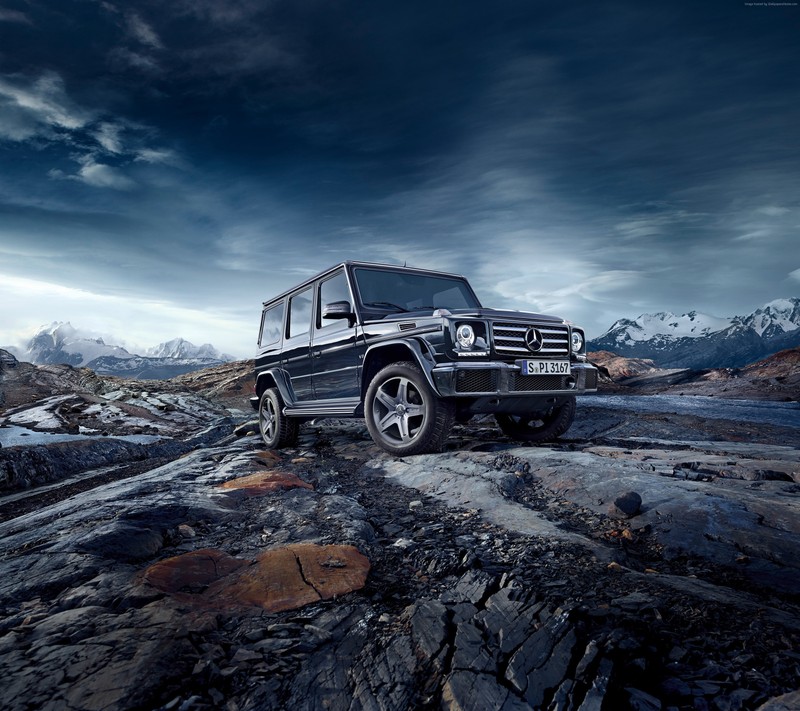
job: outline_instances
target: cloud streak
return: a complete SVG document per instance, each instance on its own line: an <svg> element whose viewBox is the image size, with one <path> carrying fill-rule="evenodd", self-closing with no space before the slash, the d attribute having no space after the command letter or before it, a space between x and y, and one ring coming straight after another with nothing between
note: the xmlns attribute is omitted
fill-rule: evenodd
<svg viewBox="0 0 800 711"><path fill-rule="evenodd" d="M79 107L67 96L63 81L59 75L53 72L45 72L31 82L19 76L0 77L0 136L13 141L21 141L37 136L42 136L55 139L57 129L64 129L71 131L82 128L93 118L91 113Z"/></svg>

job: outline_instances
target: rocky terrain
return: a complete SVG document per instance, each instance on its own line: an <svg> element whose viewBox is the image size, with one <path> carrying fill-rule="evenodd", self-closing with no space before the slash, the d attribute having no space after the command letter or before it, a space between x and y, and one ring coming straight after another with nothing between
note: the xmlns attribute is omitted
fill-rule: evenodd
<svg viewBox="0 0 800 711"><path fill-rule="evenodd" d="M657 367L653 360L638 358L626 358L612 352L598 351L589 354L590 360L601 369L601 374L604 378L604 391L611 392L641 394L663 393L739 399L800 402L800 346L780 352L740 368L710 368L700 369L678 368L667 369Z"/></svg>
<svg viewBox="0 0 800 711"><path fill-rule="evenodd" d="M250 388L248 364L235 363L153 384L102 377L68 366L30 367L5 356L0 362L0 537L0 663L2 708L13 709L606 709L794 709L800 705L800 411L778 391L775 402L744 410L721 398L626 397L637 389L608 380L607 394L585 399L568 437L547 446L520 446L503 436L488 417L456 427L443 454L394 459L375 448L361 422L328 420L304 425L297 448L273 452L261 448L247 403ZM773 362L745 376L753 389L787 373ZM701 415L673 406L673 401L710 401Z"/></svg>

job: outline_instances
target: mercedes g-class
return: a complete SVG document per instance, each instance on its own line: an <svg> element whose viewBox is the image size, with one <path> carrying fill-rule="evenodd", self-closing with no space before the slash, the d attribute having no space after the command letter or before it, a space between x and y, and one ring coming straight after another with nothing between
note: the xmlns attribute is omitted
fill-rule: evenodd
<svg viewBox="0 0 800 711"><path fill-rule="evenodd" d="M300 422L327 417L363 417L372 438L384 451L400 456L441 450L454 421L466 422L475 414L492 414L503 433L519 441L538 442L553 440L567 431L575 417L576 395L597 390L597 369L586 361L584 333L562 318L526 312L483 308L467 280L459 275L405 267L348 261L327 270L264 303L255 362L255 393L250 402L258 412L261 436L268 449L290 446L296 441Z"/></svg>

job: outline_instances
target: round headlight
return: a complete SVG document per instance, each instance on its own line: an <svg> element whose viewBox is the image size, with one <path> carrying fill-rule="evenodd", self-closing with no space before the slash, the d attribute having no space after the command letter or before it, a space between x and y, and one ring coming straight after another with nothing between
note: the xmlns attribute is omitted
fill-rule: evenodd
<svg viewBox="0 0 800 711"><path fill-rule="evenodd" d="M577 353L582 349L584 342L583 336L580 332L576 331L572 331L572 335L571 340L572 351Z"/></svg>
<svg viewBox="0 0 800 711"><path fill-rule="evenodd" d="M475 334L473 328L468 324L460 324L456 330L456 339L460 347L464 349L470 349L475 341Z"/></svg>

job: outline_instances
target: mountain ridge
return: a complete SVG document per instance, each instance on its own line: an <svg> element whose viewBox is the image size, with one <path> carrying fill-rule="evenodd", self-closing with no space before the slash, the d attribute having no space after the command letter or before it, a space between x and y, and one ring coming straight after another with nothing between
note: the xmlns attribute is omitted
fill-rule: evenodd
<svg viewBox="0 0 800 711"><path fill-rule="evenodd" d="M659 367L674 368L709 368L740 367L783 350L800 346L800 298L775 299L745 316L721 318L694 311L679 315L669 312L643 314L635 319L619 319L600 337L588 340L588 350L613 352L624 357L650 359Z"/></svg>
<svg viewBox="0 0 800 711"><path fill-rule="evenodd" d="M132 353L122 346L106 343L103 337L76 328L69 322L53 322L48 326L43 326L33 335L24 348L4 347L19 360L37 365L53 365L64 364L79 367L87 367L102 375L112 375L140 379L165 379L196 370L236 360L233 356L220 352L210 343L197 346L180 337L147 349L144 354Z"/></svg>

